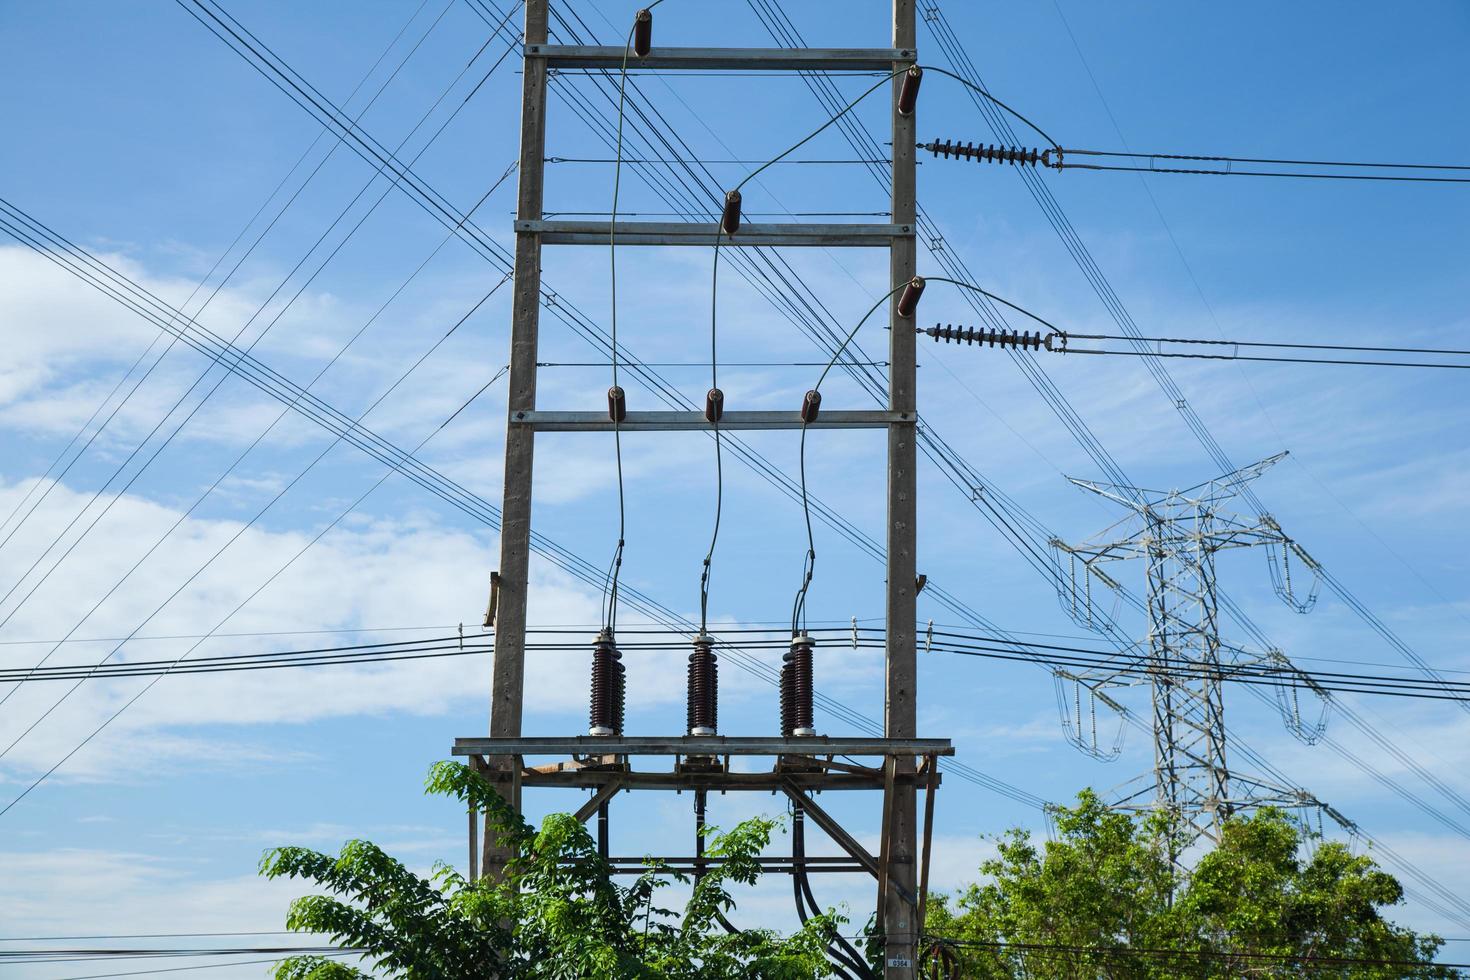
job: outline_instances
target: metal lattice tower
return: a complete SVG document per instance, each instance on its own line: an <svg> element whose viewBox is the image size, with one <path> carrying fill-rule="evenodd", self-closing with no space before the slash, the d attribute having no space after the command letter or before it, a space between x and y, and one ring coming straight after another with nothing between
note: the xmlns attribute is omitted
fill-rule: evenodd
<svg viewBox="0 0 1470 980"><path fill-rule="evenodd" d="M1243 518L1226 510L1226 504L1248 483L1286 455L1282 453L1185 490L1160 491L1075 479L1071 483L1126 507L1130 514L1092 539L1072 546L1055 540L1051 544L1074 562L1072 596L1078 596L1075 565L1080 562L1085 582L1094 578L1116 590L1117 583L1097 566L1114 561L1139 558L1146 563L1148 630L1145 650L1140 651L1151 684L1154 746L1153 801L1140 803L1149 791L1146 775L1124 784L1117 792L1118 808L1161 808L1178 815L1184 830L1219 842L1221 824L1236 810L1263 805L1299 806L1313 801L1303 791L1278 786L1232 771L1228 763L1222 684L1226 670L1247 665L1278 662L1279 653L1257 655L1221 642L1218 617L1216 555L1223 550L1264 546L1273 552L1301 554L1270 517ZM1092 683L1118 683L1118 673L1088 672Z"/></svg>

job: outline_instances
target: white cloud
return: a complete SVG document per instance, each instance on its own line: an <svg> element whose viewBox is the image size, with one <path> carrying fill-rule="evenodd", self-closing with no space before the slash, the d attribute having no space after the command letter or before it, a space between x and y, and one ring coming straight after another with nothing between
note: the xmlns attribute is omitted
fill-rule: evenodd
<svg viewBox="0 0 1470 980"><path fill-rule="evenodd" d="M395 625L477 623L483 609L495 541L489 535L460 530L429 521L364 519L328 533L223 627L225 632L337 629ZM316 719L397 712L432 714L481 695L464 687L464 663L448 658L375 665L298 670L285 685L274 671L167 678L122 716L109 735L78 755L59 776L111 778L192 754L222 764L202 741L172 731L197 725L298 723ZM168 507L125 496L65 565L20 610L6 630L10 638L57 638L79 621L88 608L179 515ZM251 528L143 630L145 635L190 635L208 630L307 543L308 533ZM238 531L239 522L191 519L184 522L159 551L80 628L78 636L125 636ZM46 767L141 687L144 680L89 681L5 759L11 774ZM530 615L533 622L592 622L599 598L560 572L537 562ZM550 711L579 707L585 695L582 688L553 682L586 657L575 651L541 653L528 662L529 711ZM0 732L7 744L68 686L31 682L11 697ZM244 637L209 642L199 654L279 649L300 639ZM119 659L167 659L185 652L192 640L144 642L125 648ZM50 663L89 663L112 649L103 643L64 646ZM56 525L39 519L30 534L11 543L16 555L30 554ZM7 646L1 655L8 666L25 666L50 648L43 646ZM84 497L63 486L51 495L57 515L80 507ZM651 697L673 697L675 684L654 685ZM14 500L18 486L0 492L0 507ZM233 765L243 761L232 747Z"/></svg>

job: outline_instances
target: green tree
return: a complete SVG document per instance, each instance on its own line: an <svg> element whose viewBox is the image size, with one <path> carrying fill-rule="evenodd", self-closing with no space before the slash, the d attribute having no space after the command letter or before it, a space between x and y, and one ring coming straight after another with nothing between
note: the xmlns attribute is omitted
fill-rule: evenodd
<svg viewBox="0 0 1470 980"><path fill-rule="evenodd" d="M298 898L288 911L288 929L328 935L337 946L362 950L378 976L414 980L480 980L492 976L509 980L660 977L681 980L804 980L830 975L824 951L842 920L834 914L815 917L789 938L764 930L726 931L720 921L735 905L730 886L752 884L761 872L757 860L777 825L768 819L748 820L727 833L711 832L707 855L721 860L695 882L682 911L659 905L659 891L681 875L658 874L653 867L625 887L614 882L587 829L569 814L552 814L536 830L517 816L484 779L462 764L444 762L431 769L427 790L480 808L518 853L502 882L470 881L441 863L428 880L417 875L369 841L350 841L335 856L293 846L269 850L261 862L262 875L306 879L328 892ZM276 980L346 980L368 976L354 966L326 956L300 956L283 961L275 970Z"/></svg>
<svg viewBox="0 0 1470 980"><path fill-rule="evenodd" d="M1166 817L1138 817L1108 810L1095 793L1085 791L1075 807L1055 811L1056 837L1038 846L1027 831L1012 830L997 839L997 857L981 863L982 882L931 902L927 928L964 978L1191 978L1280 977L1347 978L1440 978L1460 975L1431 962L1443 942L1390 923L1382 911L1403 901L1403 887L1366 855L1355 855L1343 844L1318 840L1279 810L1266 809L1227 822L1220 845L1199 857L1192 871L1181 871L1170 859L1181 843Z"/></svg>

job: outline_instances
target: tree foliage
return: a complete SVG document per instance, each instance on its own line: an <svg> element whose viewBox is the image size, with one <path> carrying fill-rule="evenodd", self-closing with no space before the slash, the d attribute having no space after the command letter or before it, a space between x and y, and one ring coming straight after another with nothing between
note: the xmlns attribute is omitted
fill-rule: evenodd
<svg viewBox="0 0 1470 980"><path fill-rule="evenodd" d="M288 913L288 929L325 934L341 947L362 950L378 976L411 980L479 980L491 976L513 980L653 977L722 980L803 980L829 975L824 951L842 920L834 914L814 918L789 938L764 930L726 931L721 922L734 905L731 886L753 884L760 872L757 859L777 825L768 819L748 820L725 834L712 830L707 855L721 860L696 881L681 911L659 904L660 891L683 875L655 874L652 868L625 887L615 882L586 827L569 814L552 814L535 830L518 816L481 776L461 764L444 762L431 769L427 790L478 807L517 854L502 882L470 881L443 863L425 880L368 841L350 841L335 856L293 846L270 850L261 861L262 875L310 880L326 892L296 899ZM277 980L352 980L368 976L356 967L329 957L303 956L285 960L274 969Z"/></svg>
<svg viewBox="0 0 1470 980"><path fill-rule="evenodd" d="M1382 911L1403 901L1403 888L1367 855L1354 854L1344 844L1319 840L1278 810L1264 809L1226 823L1221 844L1200 857L1191 872L1181 872L1170 858L1180 843L1166 817L1139 818L1109 810L1093 792L1083 792L1076 807L1056 810L1056 838L1038 846L1026 831L1012 830L996 840L998 855L981 865L982 880L957 895L931 902L927 926L966 978L1179 978L1291 977L1336 978L1439 978L1459 975L1431 963L1442 941L1391 924Z"/></svg>

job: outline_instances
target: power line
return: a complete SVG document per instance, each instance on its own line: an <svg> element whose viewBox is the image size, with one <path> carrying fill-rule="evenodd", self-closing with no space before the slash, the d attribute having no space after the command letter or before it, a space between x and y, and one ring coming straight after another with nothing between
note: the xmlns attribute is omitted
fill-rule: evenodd
<svg viewBox="0 0 1470 980"><path fill-rule="evenodd" d="M1470 183L1470 177L1446 177L1366 174L1339 174L1220 170L1188 168L1146 167L1079 164L1069 164L1059 169L1194 175L1208 175L1288 178L1346 181L1359 181L1455 184Z"/></svg>
<svg viewBox="0 0 1470 980"><path fill-rule="evenodd" d="M88 618L126 581L164 542L198 507L240 464L276 427L280 422L284 420L295 406L295 402L327 372L367 330L379 317L383 312L423 270L433 258L448 242L453 233L443 238L429 256L423 260L410 276L368 320L362 327L358 329L340 350L322 367L318 371L306 388L284 407L281 412L230 465L224 473L194 501L150 548L139 558L132 565L118 582L112 586L104 596L97 601L67 634L68 638L85 623ZM87 527L68 547L62 555L51 567L35 584L16 606L0 621L0 625L9 620L19 609L40 587L62 562L70 555L86 536L89 531L109 512L117 500L121 499L122 493L135 482L145 469L151 464L173 439L203 406L210 396L214 394L229 376L231 372L226 371L214 385L154 451L138 470L132 475L119 493L112 498ZM343 440L343 435L339 433L335 440L319 455L295 478L283 487L250 521L245 524L228 540L224 546L206 561L204 565L189 576L181 586L169 595L167 599L136 628L140 629L190 584L217 558L237 539L258 521L260 517L278 501L303 478ZM300 297L307 287L341 249L352 236L377 209L396 185L399 177L395 178L372 205L367 210L348 233L332 250L318 267L297 291L290 301L276 315L269 325L254 340L244 353L248 354L270 328L276 324L295 300ZM425 359L442 345L465 321L478 310L481 305L492 296L507 279L503 279L494 287L463 317L458 321L426 352L415 362L366 409L359 416L359 421L381 404L408 376L422 364ZM398 145L398 149L402 149L418 130L430 117L437 108L463 77L483 52L489 44L489 40L482 46L441 93L435 101ZM19 736L4 749L0 751L0 758L6 754L22 739L27 735L73 693L77 690L82 681L79 679L76 684L58 700L54 703L27 727L23 730ZM308 252L307 258L321 243L341 219L345 217L356 203L382 173L382 168L377 168L373 174L358 193L341 212ZM468 101L467 97L449 116L418 152L413 159L417 161L422 155L435 141ZM44 664L59 648L59 644L52 647L46 655L42 657L40 663ZM0 700L1 704L10 697L18 687L9 692ZM199 381L203 381L213 366L200 376ZM121 643L108 656L109 658L121 649ZM501 179L503 181L510 172L509 168ZM191 649L196 648L203 640L197 641ZM282 281L282 287L294 272ZM160 427L169 415L165 415L164 419L159 422ZM491 192L500 185L498 181L495 186L491 188ZM304 256L297 268L307 260ZM503 55L500 61L495 62L497 67L504 59ZM265 309L264 303L257 314ZM16 586L25 578L22 575L22 579L17 581ZM147 438L144 443L140 443L138 448L141 449ZM229 346L233 349L233 340ZM178 404L182 404L183 398L181 398ZM186 391L184 399L189 395ZM12 593L16 587L12 586ZM494 66L490 70L494 72ZM189 391L193 390L192 385ZM11 227L7 225L7 230ZM158 431L156 426L154 431ZM122 472L120 467L118 472ZM271 301L267 300L267 304Z"/></svg>
<svg viewBox="0 0 1470 980"><path fill-rule="evenodd" d="M0 937L0 942L36 942L171 938L203 938L291 935L300 934L289 930L272 930L268 931L241 931L186 933L103 934L34 936L8 936Z"/></svg>
<svg viewBox="0 0 1470 980"><path fill-rule="evenodd" d="M205 964L181 967L160 968L138 971L118 972L65 977L60 980L110 980L110 978L159 974L227 967L235 967L247 965L255 965L280 962L280 957L275 958L238 961L223 963ZM320 955L330 956L345 955L359 955L354 953L329 952Z"/></svg>
<svg viewBox="0 0 1470 980"><path fill-rule="evenodd" d="M1470 351L1457 349L1400 347L1249 341L1223 339L1142 337L1073 333L1063 330L1032 312L979 288L964 284L994 301L1006 306L1051 329L1048 334L965 327L945 323L917 330L939 342L1034 352L1044 349L1050 353L1292 363L1417 368L1470 369L1470 363L1256 355L1241 353L1241 349L1268 349L1413 355L1428 354L1445 357L1470 357ZM1077 340L1098 341L1126 341L1133 345L1132 349L1118 350L1073 347L1072 342ZM1164 345L1201 346L1229 350L1222 353L1196 353L1164 350Z"/></svg>
<svg viewBox="0 0 1470 980"><path fill-rule="evenodd" d="M1237 353L1219 353L1215 354L1153 351L1145 353L1140 351L1069 348L1058 353L1106 356L1121 356L1229 361L1259 362L1329 366L1358 366L1427 369L1470 369L1470 364L1379 360L1260 356Z"/></svg>
<svg viewBox="0 0 1470 980"><path fill-rule="evenodd" d="M1470 177L1441 176L1420 174L1397 174L1328 173L1297 171L1265 171L1256 169L1236 170L1235 164L1330 168L1341 170L1363 169L1462 172L1470 171L1470 165L1334 161L1132 152L1067 148L1061 150L1052 166L1059 170L1087 170L1207 175L1275 177L1338 180L1443 183L1470 183ZM1069 155L1148 161L1147 165L1073 163L1067 160ZM1157 166L1154 160L1223 164L1223 167Z"/></svg>
<svg viewBox="0 0 1470 980"><path fill-rule="evenodd" d="M1 549L65 476L173 348L176 336L164 349L76 454L21 519L0 542ZM318 134L182 303L180 309L186 309L260 216L283 189L325 136L324 132ZM339 138L216 286L194 313L195 318L210 304L335 153L343 143ZM43 480L52 473L115 395L143 362L162 336L158 335L131 366L48 468ZM358 120L372 107L448 11L447 5L357 115ZM425 6L428 0L423 1L348 96L348 103L355 97ZM30 497L29 493L0 526L8 525Z"/></svg>
<svg viewBox="0 0 1470 980"><path fill-rule="evenodd" d="M1440 170L1457 171L1470 171L1470 165L1420 164L1414 163L1356 162L1311 160L1170 154L1069 149L1065 153L1143 159L1162 159L1233 163L1253 163L1277 165L1314 166L1345 168Z"/></svg>
<svg viewBox="0 0 1470 980"><path fill-rule="evenodd" d="M1048 188L1030 168L1015 168L1116 323L1130 336L1142 336L1137 325ZM1163 365L1155 358L1143 357L1147 369L1221 472L1231 472L1236 468ZM1427 676L1438 678L1438 672L1324 567L1317 568L1323 582L1371 628ZM936 1L930 0L925 22L952 62L983 88L978 72ZM1001 139L1018 142L1007 120L984 101L972 99L977 109ZM1112 475L1113 482L1127 485L1106 453L1087 449ZM1242 492L1259 515L1270 512L1249 485ZM1246 626L1243 613L1233 617Z"/></svg>
<svg viewBox="0 0 1470 980"><path fill-rule="evenodd" d="M1123 946L1087 946L1056 943L1034 943L956 939L931 937L943 945L1029 952L1078 954L1085 955L1241 960L1252 962L1338 966L1357 966L1470 968L1470 963L1426 963L1416 960L1336 956L1321 954L1283 954L1249 951Z"/></svg>
<svg viewBox="0 0 1470 980"><path fill-rule="evenodd" d="M110 511L117 501L140 477L220 388L230 375L225 372L152 452L150 456L135 470L122 487L72 542L57 560L31 587L22 599L10 609L0 621L0 625L7 623L25 603L75 549L87 535ZM281 319L285 313L305 291L326 266L340 251L386 198L396 182L396 178L358 220L342 239L338 242L290 299L245 349L245 353L249 353ZM280 290L323 242L369 189L383 171L379 167L358 193L343 209L281 283L251 317L230 342L231 348L258 315L263 313ZM92 497L94 503L113 481L124 472L125 468L167 421L175 410L181 407L199 384L203 382L212 369L211 365L174 404L144 440L140 442L109 479ZM67 525L53 541L0 599L0 603L9 598L25 579L65 536L91 505L89 502ZM313 383L329 370L343 354L381 314L409 283L405 282L378 310L348 342L337 355L318 371ZM480 52L467 64L399 144L399 150L413 137L478 57ZM271 426L257 438L219 479L223 481L235 468L275 426L285 415L284 411ZM463 107L463 102L413 158L418 159L434 142ZM19 211L5 202L1 202L10 213ZM428 259L414 272L415 277L427 263ZM217 480L214 486L205 492L205 497L221 482ZM6 223L5 228L15 235L14 229ZM192 506L185 517L194 510ZM448 241L447 237L439 247Z"/></svg>
<svg viewBox="0 0 1470 980"><path fill-rule="evenodd" d="M325 954L348 955L365 952L360 947L318 946L294 946L219 948L202 947L184 948L123 948L101 949L96 948L13 950L0 950L0 962L8 961L21 965L68 962L111 961L142 959L179 959L267 954Z"/></svg>
<svg viewBox="0 0 1470 980"><path fill-rule="evenodd" d="M978 498L972 488L982 485L974 481L979 478L973 474L973 469L967 467L963 470L956 470L955 472L960 475L950 478L956 481L956 485L960 487L976 506L980 506L982 501L991 496L995 496L999 499L1006 499L1002 496L993 492L991 487L985 486L986 494ZM780 287L773 284L769 290L763 290L767 295L774 296L783 300L787 292L796 292L800 296L799 292L793 289ZM927 593L941 599L941 601L945 601L943 591L936 588L936 586L931 582ZM808 329L808 326L811 321L798 315L792 320L795 324L804 330ZM570 97L574 90L569 86L559 86L557 91ZM935 249L937 254L941 254L938 247L933 242L938 241L936 232L925 229L927 234L932 234L937 237L931 241L931 248ZM656 173L649 176L650 181L655 187L659 186L661 179ZM811 317L820 322L822 314L812 310ZM655 128L651 131L661 140L666 138ZM927 433L925 428L921 427L920 432L921 438L925 437ZM833 526L846 533L842 524L838 523ZM881 555L881 547L874 545L872 546L879 549L873 553L877 555ZM775 17L765 20L768 24L773 23L776 18ZM578 111L575 101L572 105L574 111ZM575 37L571 38L572 43L579 43ZM969 611L964 611L962 615L970 616ZM559 16L557 11L553 9L553 16ZM964 610L964 606L959 606L957 611ZM775 13L779 16L783 14L779 10ZM763 251L761 250L752 250L759 254ZM1012 505L1010 509L1015 512L1016 508ZM839 121L839 127L842 127L843 123ZM651 121L645 119L645 122L649 122L652 127ZM1047 383L1042 375L1042 382ZM862 539L854 538L855 542ZM1023 517L1024 521L1031 519ZM576 16L574 10L571 15ZM597 130L594 124L594 132ZM1041 540L1045 541L1045 535ZM923 220L921 217L921 225Z"/></svg>
<svg viewBox="0 0 1470 980"><path fill-rule="evenodd" d="M1381 346L1361 346L1337 344L1250 341L1200 338L1185 338L1135 337L1101 334L1088 334L1066 333L1067 339L1134 341L1153 344L1181 344L1223 346L1359 352L1450 355L1470 356L1470 350L1460 349Z"/></svg>
<svg viewBox="0 0 1470 980"><path fill-rule="evenodd" d="M491 651L492 631L438 636L417 640L198 657L182 662L170 659L82 664L0 671L0 682L18 683L80 678L89 680L123 677L214 673L277 668L346 665L481 654ZM1448 694L1438 685L1408 676L1317 671L1306 675L1297 670L1258 664L1238 664L1209 668L1173 665L1164 672L1175 678L1212 676L1224 681L1314 690L1443 700L1470 697L1470 682L1458 682ZM1058 666L1109 670L1120 676L1150 677L1161 670L1120 661L1114 650L1019 641L1012 638L948 630L930 630L926 637L925 651ZM785 650L789 644L779 629L721 628L723 635L743 635L738 644L742 650ZM846 636L854 634L853 649L882 648L882 631L874 627L811 627L813 635L827 634L847 648ZM683 639L621 641L620 650L650 652L686 649ZM585 650L586 642L565 640L528 643L527 648L548 651ZM532 628L527 633L545 635L561 633L582 635L584 628ZM627 635L671 632L633 628L622 631Z"/></svg>
<svg viewBox="0 0 1470 980"><path fill-rule="evenodd" d="M1022 532L1015 529L1012 519L1018 520L1044 543L1050 534L1033 518L957 456L922 422L919 428L921 444L951 482L1026 557L1028 546ZM1034 183L1034 175L1022 170L1021 175L1031 188L1043 210L1114 316L1126 322L1127 314L1050 193L1044 185ZM1037 368L1030 357L1013 354L1013 359L1083 445L1106 470L1117 473L1116 467L1089 429L1045 374ZM957 276L973 281L957 254L947 247L942 235L920 208L919 222L922 239L940 264ZM780 44L803 46L783 9L759 0L751 0L752 6L761 5L760 18ZM933 26L943 46L947 25L936 3L926 9L925 23ZM1455 898L1407 861L1396 856L1396 863L1451 901ZM872 137L856 125L850 126L838 123L855 147L864 142L872 147ZM825 98L824 91L832 86L830 79L809 76L804 79L819 99ZM931 583L925 593L948 605L956 600ZM1103 623L1110 638L1126 646L1127 642L1113 624ZM951 607L965 619L978 623L982 618L960 605ZM977 311L999 319L999 314L967 294L967 299L976 305ZM1043 556L1027 557L1044 576L1050 576ZM1180 392L1176 396L1187 421L1196 418ZM1426 780L1434 778L1410 758L1406 764ZM1389 779L1384 783L1402 795L1408 792ZM1123 719L1136 727L1142 727L1135 717L1124 713ZM1074 744L1095 753L1073 733ZM879 171L869 169L880 183L886 178ZM1167 387L1172 382L1163 374L1159 382ZM1241 752L1252 755L1247 744L1240 743ZM983 113L989 111L987 104L976 100ZM962 49L956 57L966 64ZM1382 739L1369 727L1364 731ZM872 379L875 386L881 386L881 379ZM1372 838L1361 830L1357 831L1368 840ZM1260 759L1259 769L1269 768ZM1452 803L1459 798L1451 794Z"/></svg>
<svg viewBox="0 0 1470 980"><path fill-rule="evenodd" d="M398 469L390 467L378 480L356 499L336 518L320 530L300 549L275 571L259 586L239 603L217 624L216 628L223 625L289 568L308 550L350 514L388 479ZM27 796L62 765L84 747L138 700L155 686L169 672L165 670L157 676L125 702L59 760L34 780L18 795L0 809L1 817ZM449 420L445 421L429 432L414 450L416 452L421 449L442 430ZM174 663L180 663L203 642L202 638L175 659ZM450 416L450 420L458 416L465 406L475 399L485 389L482 388ZM225 550L223 548L208 560L212 561ZM16 743L12 741L11 748ZM335 440L333 446L337 445ZM225 547L229 546L228 541Z"/></svg>

